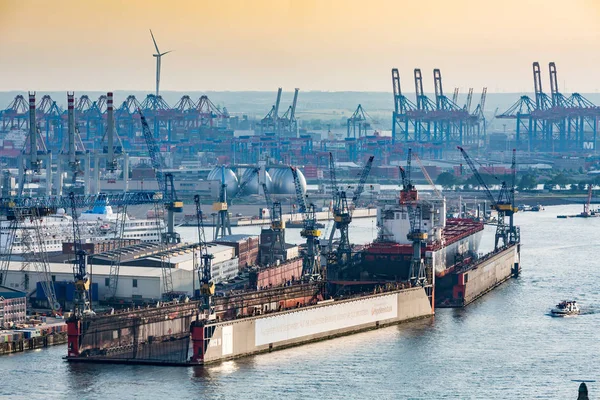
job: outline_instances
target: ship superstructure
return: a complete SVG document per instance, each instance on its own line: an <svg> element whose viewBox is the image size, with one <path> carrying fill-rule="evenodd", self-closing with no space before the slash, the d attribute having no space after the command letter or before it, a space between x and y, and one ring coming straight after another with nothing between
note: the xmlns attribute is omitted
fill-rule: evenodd
<svg viewBox="0 0 600 400"><path fill-rule="evenodd" d="M419 201L421 212L422 228L427 234L427 239L422 249L422 255L425 259L425 263L433 266L436 276L440 277L452 271L453 266L465 258L477 253L483 232L483 223L471 219L455 218L446 218L446 199ZM399 201L395 204L385 205L378 210L377 222L379 229L378 238L363 251L363 266L365 270L379 271L383 274L404 277L408 276L411 257L413 249L412 241L407 238L410 231L409 206Z"/></svg>

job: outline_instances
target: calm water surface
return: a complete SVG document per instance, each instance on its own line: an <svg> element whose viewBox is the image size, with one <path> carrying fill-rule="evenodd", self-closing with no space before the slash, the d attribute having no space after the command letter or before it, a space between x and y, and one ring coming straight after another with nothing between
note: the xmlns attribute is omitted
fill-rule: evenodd
<svg viewBox="0 0 600 400"><path fill-rule="evenodd" d="M516 219L522 230L522 258L523 272L520 278L510 281L464 310L438 310L435 318L402 325L202 368L172 368L67 364L61 359L67 348L63 346L20 354L0 357L1 384L0 398L66 398L89 399L134 398L231 399L371 399L575 399L578 384L571 379L599 379L597 362L600 358L598 332L600 313L600 218L558 220L556 214L581 212L581 206L548 207L544 212L519 214ZM584 313L578 317L561 319L548 316L549 309L560 300L569 298L580 301ZM368 241L376 233L372 220L357 220L350 237L357 243ZM600 398L600 383L589 383L593 398ZM488 248L492 243L492 232L488 231L481 247ZM290 230L287 238L294 241L299 234ZM191 230L182 233L193 238Z"/></svg>

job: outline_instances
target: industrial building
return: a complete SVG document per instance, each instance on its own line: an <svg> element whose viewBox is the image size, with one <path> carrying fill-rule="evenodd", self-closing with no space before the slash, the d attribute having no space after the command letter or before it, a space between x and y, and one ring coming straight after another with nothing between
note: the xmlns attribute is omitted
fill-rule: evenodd
<svg viewBox="0 0 600 400"><path fill-rule="evenodd" d="M0 329L7 328L13 324L16 324L24 321L26 317L27 302L26 293L6 286L0 286Z"/></svg>
<svg viewBox="0 0 600 400"><path fill-rule="evenodd" d="M163 280L163 273L161 268L149 267L138 267L120 266L119 273L116 298L121 299L141 301L149 301L160 300L162 296ZM41 276L34 271L22 270L23 262L11 262L7 272L5 283L10 288L30 292L37 284L41 280ZM98 295L100 299L105 299L108 295L110 273L111 265L90 265L91 281L98 284ZM172 269L172 279L174 291L192 293L193 287L193 274L191 270L181 269ZM73 282L73 268L71 264L57 263L49 263L49 273L53 282ZM26 288L23 282L26 275L28 279L28 284Z"/></svg>

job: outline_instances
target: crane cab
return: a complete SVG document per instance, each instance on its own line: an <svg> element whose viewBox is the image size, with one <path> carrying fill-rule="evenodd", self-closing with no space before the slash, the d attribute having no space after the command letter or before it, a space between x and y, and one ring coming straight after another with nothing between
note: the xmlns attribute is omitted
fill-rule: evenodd
<svg viewBox="0 0 600 400"><path fill-rule="evenodd" d="M206 295L211 296L215 294L215 286L214 282L210 281L212 282L203 283L200 290L202 295Z"/></svg>
<svg viewBox="0 0 600 400"><path fill-rule="evenodd" d="M183 202L181 201L173 201L168 205L170 210L177 213L182 212L183 212Z"/></svg>
<svg viewBox="0 0 600 400"><path fill-rule="evenodd" d="M405 204L410 202L414 202L418 200L418 191L413 188L409 190L402 190L400 193L400 204Z"/></svg>
<svg viewBox="0 0 600 400"><path fill-rule="evenodd" d="M281 230L285 229L285 221L276 221L271 224L271 228L274 230Z"/></svg>
<svg viewBox="0 0 600 400"><path fill-rule="evenodd" d="M418 232L413 232L408 234L407 237L409 240L414 241L427 241L428 237L428 233L427 232L417 231Z"/></svg>
<svg viewBox="0 0 600 400"><path fill-rule="evenodd" d="M321 235L321 231L317 229L310 230L304 229L301 232L301 236L306 238L307 237L320 237Z"/></svg>
<svg viewBox="0 0 600 400"><path fill-rule="evenodd" d="M212 207L213 211L219 212L220 211L226 211L228 210L228 206L226 202L215 202Z"/></svg>

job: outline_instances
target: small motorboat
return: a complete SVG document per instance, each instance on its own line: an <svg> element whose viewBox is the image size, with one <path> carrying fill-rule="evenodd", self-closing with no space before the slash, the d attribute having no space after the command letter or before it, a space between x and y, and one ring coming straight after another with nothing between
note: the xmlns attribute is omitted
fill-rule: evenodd
<svg viewBox="0 0 600 400"><path fill-rule="evenodd" d="M580 309L576 301L565 301L560 302L557 306L550 311L553 316L567 316L576 315L580 314Z"/></svg>

